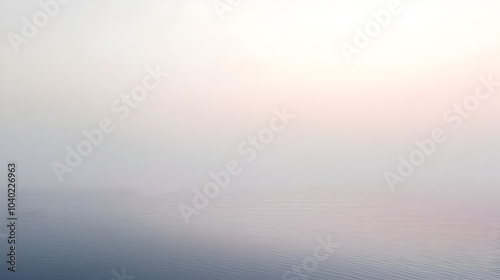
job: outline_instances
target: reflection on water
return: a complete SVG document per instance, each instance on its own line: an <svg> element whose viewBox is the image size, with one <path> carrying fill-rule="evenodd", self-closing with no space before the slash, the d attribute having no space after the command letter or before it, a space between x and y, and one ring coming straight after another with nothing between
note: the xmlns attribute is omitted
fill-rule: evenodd
<svg viewBox="0 0 500 280"><path fill-rule="evenodd" d="M433 279L483 279L487 280L500 279L500 260L499 249L500 227L497 215L457 208L443 207L369 199L337 199L324 195L251 196L218 198L188 225L184 224L177 207L180 201L173 195L151 198L115 194L101 195L79 194L75 195L26 195L19 216L18 272L10 275L5 268L0 273L3 279L86 279L113 279L125 269L127 275L135 276L135 280L166 279L180 280L203 279L240 280L253 279L282 279L283 273L295 265L300 267L304 259L313 255L319 238L331 235L335 242L341 245L314 271L305 273L311 279L368 279L372 280ZM4 253L7 245L3 242L0 246ZM291 275L288 279L301 279Z"/></svg>

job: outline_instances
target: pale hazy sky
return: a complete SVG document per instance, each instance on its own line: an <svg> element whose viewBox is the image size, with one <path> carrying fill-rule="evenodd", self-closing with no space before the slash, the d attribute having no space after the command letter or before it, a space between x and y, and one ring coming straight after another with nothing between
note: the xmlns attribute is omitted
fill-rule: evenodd
<svg viewBox="0 0 500 280"><path fill-rule="evenodd" d="M413 140L429 136L434 128L444 127L450 138L401 188L432 189L441 187L480 191L498 188L500 159L499 132L500 90L480 106L459 130L452 131L442 118L443 112L473 93L478 83L477 77L491 74L499 80L500 2L494 0L458 1L400 1L404 9L348 64L339 46L342 41L352 44L355 27L362 27L373 18L369 12L384 9L389 1L339 1L325 0L303 1L245 1L226 14L222 23L210 0L176 1L73 1L60 7L59 12L15 53L7 35L10 31L21 35L22 19L41 10L36 1L1 1L0 6L0 122L0 158L18 160L20 167L20 180L27 188L128 189L148 188L155 191L190 190L209 181L209 171L222 169L227 161L242 158L237 152L238 144L268 125L273 109L285 107L298 116L254 161L243 166L244 173L234 181L234 188L286 190L300 188L355 188L386 191L384 171L397 169L398 155L407 155L414 147ZM64 162L66 144L74 147L83 137L80 131L97 127L101 118L111 118L117 127L60 185L50 165L54 161ZM125 120L121 121L109 110L112 101L142 82L147 67L156 65L172 74Z"/></svg>

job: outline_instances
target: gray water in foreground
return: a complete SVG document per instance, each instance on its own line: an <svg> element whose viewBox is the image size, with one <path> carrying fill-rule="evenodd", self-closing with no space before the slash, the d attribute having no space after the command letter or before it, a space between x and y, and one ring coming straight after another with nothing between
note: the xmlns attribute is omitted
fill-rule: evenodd
<svg viewBox="0 0 500 280"><path fill-rule="evenodd" d="M307 279L432 280L500 279L500 224L498 212L449 207L403 202L396 203L369 199L334 199L330 197L310 195L221 197L216 199L186 226L177 208L180 201L167 195L154 197L139 197L135 195L98 194L32 195L20 196L17 229L17 273L7 272L6 255L7 249L5 224L0 230L2 260L0 279L94 280L151 280L155 279L192 280L200 279L239 280ZM324 260L313 262L315 249L318 245L318 238L325 240L329 237L340 246L328 252L324 249L319 252ZM299 267L301 275L282 276L294 266ZM303 270L302 265L308 258L310 270Z"/></svg>

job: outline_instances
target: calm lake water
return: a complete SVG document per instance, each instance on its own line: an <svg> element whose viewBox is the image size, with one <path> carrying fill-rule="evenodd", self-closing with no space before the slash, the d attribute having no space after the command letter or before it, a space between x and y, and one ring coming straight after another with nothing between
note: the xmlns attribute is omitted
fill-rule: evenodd
<svg viewBox="0 0 500 280"><path fill-rule="evenodd" d="M315 271L302 271L304 279L434 280L475 279L500 280L500 214L485 206L445 206L441 203L418 203L398 199L344 198L316 194L219 196L187 226L178 212L178 204L190 196L175 197L171 195L149 197L121 194L21 194L19 201L22 208L19 212L17 273L9 273L3 260L0 279L93 280L127 279L144 280L161 279L184 280L209 279L232 280L261 279L265 280L282 279L284 272L295 266L301 266L304 259L313 256L318 243L317 239L330 237L341 246L334 249L326 260L318 262ZM7 245L3 238L0 248L4 259ZM297 275L284 279L300 279ZM4 225L0 233L6 233Z"/></svg>

